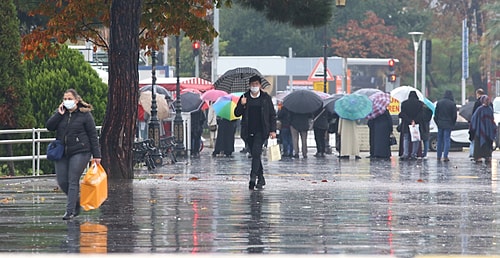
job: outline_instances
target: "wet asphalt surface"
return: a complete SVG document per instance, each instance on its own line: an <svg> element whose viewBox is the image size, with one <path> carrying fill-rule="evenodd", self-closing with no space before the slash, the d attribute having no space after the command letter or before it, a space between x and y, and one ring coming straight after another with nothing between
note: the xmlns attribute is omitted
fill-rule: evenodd
<svg viewBox="0 0 500 258"><path fill-rule="evenodd" d="M65 195L57 190L55 177L12 179L0 179L0 252L51 253L169 253L183 254L206 253L235 254L259 253L266 254L299 254L392 255L398 257L438 254L469 255L500 255L500 218L498 170L500 151L494 152L492 163L474 164L468 159L468 151L450 153L451 162L438 162L431 151L429 160L399 161L396 156L389 160L372 160L364 158L368 153L362 153L362 160L339 160L333 154L323 158L314 158L312 148L307 159L287 159L271 162L264 158L264 165L267 184L264 190L248 190L250 159L236 151L231 158L211 156L208 147L199 158L186 160L151 171L141 168L136 171L136 179L128 182L110 182L108 199L100 209L85 212L74 220L66 222L61 219L64 212Z"/></svg>

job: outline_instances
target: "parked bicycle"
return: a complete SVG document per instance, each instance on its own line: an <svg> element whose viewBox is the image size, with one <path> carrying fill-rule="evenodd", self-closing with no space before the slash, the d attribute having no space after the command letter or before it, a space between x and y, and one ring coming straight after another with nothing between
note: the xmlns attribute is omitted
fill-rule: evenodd
<svg viewBox="0 0 500 258"><path fill-rule="evenodd" d="M177 161L175 152L176 146L175 140L173 136L169 136L171 137L166 137L160 138L160 150L163 158L168 158L172 164L176 163Z"/></svg>
<svg viewBox="0 0 500 258"><path fill-rule="evenodd" d="M149 171L156 168L156 166L153 158L153 154L157 151L153 144L153 140L151 139L147 139L142 141L134 142L133 153L133 160L134 166L138 164L140 164L144 163L145 167L146 165Z"/></svg>

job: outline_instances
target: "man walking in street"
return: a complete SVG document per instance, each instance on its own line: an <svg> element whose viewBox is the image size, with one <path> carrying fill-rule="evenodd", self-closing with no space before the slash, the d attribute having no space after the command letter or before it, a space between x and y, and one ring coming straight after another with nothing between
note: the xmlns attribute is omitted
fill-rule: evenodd
<svg viewBox="0 0 500 258"><path fill-rule="evenodd" d="M457 110L456 105L454 101L452 92L446 89L443 99L439 100L436 105L435 111L434 120L438 128L437 147L437 160L440 161L442 156L444 162L449 162L448 154L450 146L450 139L451 131L455 125L457 118Z"/></svg>
<svg viewBox="0 0 500 258"><path fill-rule="evenodd" d="M250 89L241 96L234 111L234 116L242 116L242 123L244 122L247 126L247 142L252 159L251 173L250 174L249 189L252 190L256 187L260 190L265 184L265 179L263 175L263 168L261 159L262 147L268 137L276 138L276 113L270 96L265 92L261 90L261 77L256 75L249 78Z"/></svg>

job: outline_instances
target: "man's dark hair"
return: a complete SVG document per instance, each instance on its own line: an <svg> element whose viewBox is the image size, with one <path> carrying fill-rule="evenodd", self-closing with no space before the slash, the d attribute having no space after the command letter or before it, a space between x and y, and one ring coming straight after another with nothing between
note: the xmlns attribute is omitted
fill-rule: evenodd
<svg viewBox="0 0 500 258"><path fill-rule="evenodd" d="M250 83L257 81L258 81L260 85L261 83L261 77L257 75L253 75L255 76L250 77L249 82Z"/></svg>

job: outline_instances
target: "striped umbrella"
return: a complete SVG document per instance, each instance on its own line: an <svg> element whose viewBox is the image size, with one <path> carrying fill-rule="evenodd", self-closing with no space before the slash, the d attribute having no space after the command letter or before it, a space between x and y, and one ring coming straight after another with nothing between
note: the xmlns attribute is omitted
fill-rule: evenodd
<svg viewBox="0 0 500 258"><path fill-rule="evenodd" d="M390 94L382 92L378 92L368 97L372 102L372 112L366 116L366 119L370 120L375 118L383 114L387 110L387 106L391 103L391 98Z"/></svg>
<svg viewBox="0 0 500 258"><path fill-rule="evenodd" d="M247 90L249 86L249 80L251 76L257 75L262 78L262 87L264 88L270 86L270 84L262 75L257 69L248 67L241 67L226 71L223 75L214 82L215 89L222 90L230 93L237 92L243 92Z"/></svg>

